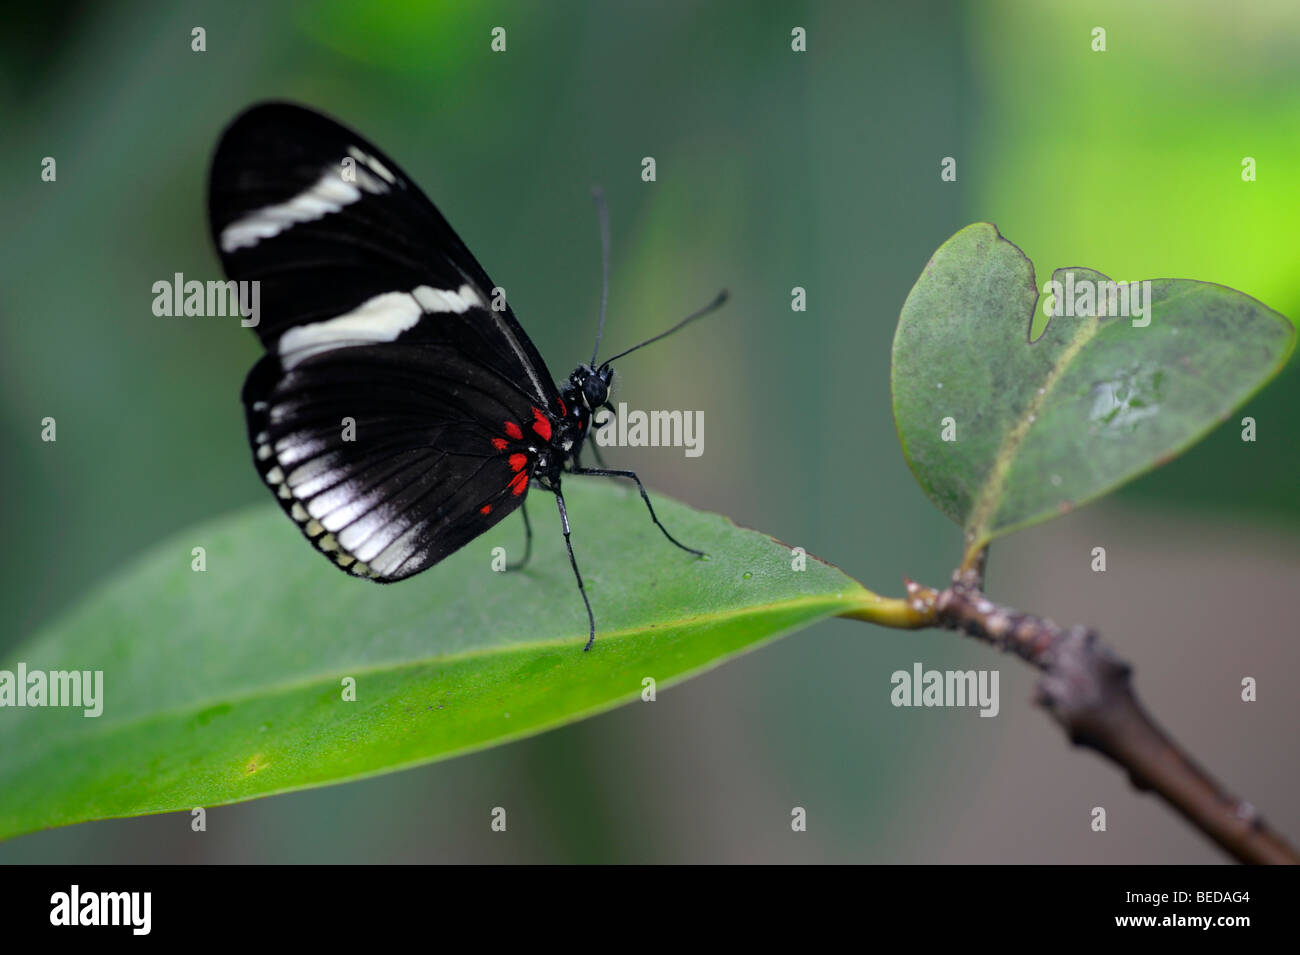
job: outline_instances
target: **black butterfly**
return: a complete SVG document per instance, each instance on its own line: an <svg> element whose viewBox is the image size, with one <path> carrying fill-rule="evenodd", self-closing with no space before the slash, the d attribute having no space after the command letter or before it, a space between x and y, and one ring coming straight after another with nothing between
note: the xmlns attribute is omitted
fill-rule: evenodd
<svg viewBox="0 0 1300 955"><path fill-rule="evenodd" d="M589 618L589 649L595 637L594 616L574 557L561 483L562 472L629 478L636 483L656 525L672 543L693 554L662 527L635 472L582 467L579 456L596 410L608 406L613 358L596 365L596 352L559 388L501 294L436 208L393 161L357 134L316 112L292 104L268 103L250 108L230 123L216 149L209 182L209 226L229 279L260 281L259 337L267 350L245 381L242 395L255 464L283 508L317 549L351 575L390 584L421 572L479 536L521 505L533 484L555 494L568 553ZM725 291L712 304L645 343L654 341L723 304ZM607 272L608 221L598 195ZM526 547L521 567L531 553L531 529L525 512ZM604 324L607 278L598 329Z"/></svg>

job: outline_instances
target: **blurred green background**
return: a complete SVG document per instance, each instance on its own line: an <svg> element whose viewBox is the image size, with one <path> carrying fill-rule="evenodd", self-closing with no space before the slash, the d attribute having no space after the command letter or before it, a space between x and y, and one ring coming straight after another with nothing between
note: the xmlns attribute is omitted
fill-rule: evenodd
<svg viewBox="0 0 1300 955"><path fill-rule="evenodd" d="M556 376L564 376L590 349L599 297L599 251L589 186L604 184L614 225L609 348L626 347L730 287L734 300L717 318L622 363L619 399L639 407L705 410L705 455L647 448L609 454L660 490L823 555L882 593L898 592L903 574L941 584L958 557L958 533L924 498L899 454L889 403L889 348L901 303L933 249L965 223L989 219L1035 260L1040 285L1056 266L1089 265L1120 279L1183 276L1233 285L1294 319L1300 312L1295 214L1300 203L1300 10L1295 3L897 3L326 3L51 4L25 8L0 31L4 248L0 268L4 536L0 657L162 535L267 496L249 463L238 393L259 346L235 321L155 318L151 285L160 279L218 277L205 219L206 168L220 128L247 104L268 97L295 99L341 118L397 158L438 205L509 298ZM0 861L1217 861L1220 856L1097 760L1070 751L1029 700L1033 674L951 634L902 634L834 620L640 704L538 738L392 776L209 811L207 833L190 833L188 814L84 825L0 843ZM990 589L1043 614L1095 623L1132 658L1152 708L1206 762L1296 837L1296 695L1275 685L1249 708L1236 701L1240 676L1296 670L1295 625L1283 611L1299 570L1295 362L1243 412L1258 418L1260 441L1244 446L1232 421L1191 452L1102 504L995 546ZM1002 669L1002 714L891 708L888 673L919 660L929 667ZM1086 555L1097 542L1109 546L1111 572L1089 574ZM1112 832L1088 832L1091 806L1110 807ZM491 807L509 808L509 833L489 832ZM809 809L809 832L789 831L794 805ZM58 419L58 443L39 441L42 417ZM489 51L492 27L507 28L507 53ZM807 288L808 311L791 312L791 287ZM958 182L939 181L944 156L957 158ZM790 51L792 27L807 28L807 53ZM40 181L42 157L57 158L57 182ZM657 158L658 182L639 179L645 155ZM1242 157L1257 159L1258 182L1241 181ZM190 51L194 26L206 28L207 52ZM1096 26L1107 30L1107 52L1090 49Z"/></svg>

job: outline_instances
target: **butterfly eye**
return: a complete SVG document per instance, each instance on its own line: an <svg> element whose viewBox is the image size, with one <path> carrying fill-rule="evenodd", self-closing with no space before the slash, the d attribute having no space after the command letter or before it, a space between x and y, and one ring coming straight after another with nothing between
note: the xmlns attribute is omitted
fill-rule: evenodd
<svg viewBox="0 0 1300 955"><path fill-rule="evenodd" d="M595 408L603 404L608 399L608 388L605 382L598 376L592 376L586 380L583 386L583 392L589 406Z"/></svg>

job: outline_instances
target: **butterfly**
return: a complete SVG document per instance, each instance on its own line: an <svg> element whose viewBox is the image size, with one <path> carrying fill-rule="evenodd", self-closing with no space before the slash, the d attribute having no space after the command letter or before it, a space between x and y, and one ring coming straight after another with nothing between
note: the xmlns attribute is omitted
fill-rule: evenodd
<svg viewBox="0 0 1300 955"><path fill-rule="evenodd" d="M641 481L634 471L582 466L580 455L599 409L609 409L613 361L673 332L724 304L727 292L659 335L597 364L608 294L608 215L597 190L603 257L601 308L594 355L558 386L495 284L428 198L388 156L348 128L306 107L274 102L249 107L225 128L213 156L208 193L210 230L226 275L235 282L259 282L257 333L266 352L248 374L241 393L255 466L280 505L316 549L349 575L388 584L404 580L438 563L519 509L526 529L522 567L531 554L532 530L523 503L533 487L554 493L568 556L587 614L591 649L596 623L575 557L562 487L563 473L623 478L635 482L654 522L670 542L691 554L703 553L676 540L659 520Z"/></svg>

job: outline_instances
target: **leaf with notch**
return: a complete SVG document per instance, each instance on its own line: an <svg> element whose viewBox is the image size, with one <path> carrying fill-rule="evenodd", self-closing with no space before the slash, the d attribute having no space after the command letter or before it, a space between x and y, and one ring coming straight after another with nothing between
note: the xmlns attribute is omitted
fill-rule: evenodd
<svg viewBox="0 0 1300 955"><path fill-rule="evenodd" d="M891 375L896 425L906 459L930 499L966 531L966 564L993 538L1053 517L1097 497L1177 455L1223 421L1283 367L1294 345L1295 332L1289 320L1241 292L1211 283L1182 279L1151 280L1148 325L1127 317L1054 317L1036 342L1027 339L1039 296L1031 261L989 223L978 223L963 229L939 247L904 303L894 341ZM1074 267L1054 272L1060 284L1108 281L1102 273ZM953 418L956 440L943 441L942 421Z"/></svg>

